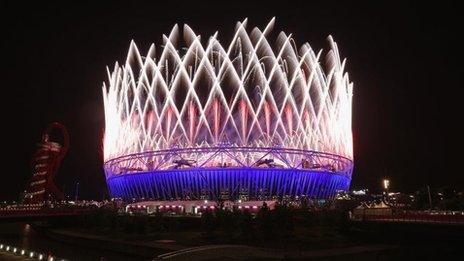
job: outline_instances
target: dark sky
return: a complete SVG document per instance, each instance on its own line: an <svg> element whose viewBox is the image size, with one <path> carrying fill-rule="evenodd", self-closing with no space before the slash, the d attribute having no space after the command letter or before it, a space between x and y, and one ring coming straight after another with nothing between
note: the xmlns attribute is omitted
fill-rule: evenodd
<svg viewBox="0 0 464 261"><path fill-rule="evenodd" d="M341 55L348 58L347 69L354 84L353 126L355 161L352 188L378 188L383 176L390 176L393 190L412 191L426 184L436 187L451 185L463 188L464 178L458 142L462 142L462 100L460 94L463 84L462 50L460 9L457 5L440 1L428 5L388 1L382 4L376 1L336 4L331 1L280 1L280 4L230 1L228 5L213 1L200 4L191 0L189 5L178 1L167 1L173 5L127 1L97 5L95 1L82 5L59 2L52 4L15 1L2 3L2 73L3 149L0 189L0 199L15 199L30 176L30 159L43 129L52 121L62 122L68 127L71 138L71 147L56 178L69 194L75 182L80 180L82 197L100 198L106 189L102 170L101 139L104 126L101 87L106 78L106 66L125 59L131 38L135 40L142 52L146 52L152 42L160 45L162 33L168 33L175 23L187 23L206 39L217 30L222 43L231 40L235 23L248 16L250 25L263 27L271 17L276 16L275 30L284 30L294 36L298 43L308 41L315 49L326 48L326 38L330 33L339 44Z"/></svg>

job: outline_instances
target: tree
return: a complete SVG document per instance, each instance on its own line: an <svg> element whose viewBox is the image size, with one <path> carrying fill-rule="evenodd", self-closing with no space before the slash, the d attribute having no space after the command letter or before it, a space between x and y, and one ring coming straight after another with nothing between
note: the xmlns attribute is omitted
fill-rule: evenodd
<svg viewBox="0 0 464 261"><path fill-rule="evenodd" d="M135 222L136 220L137 233L140 234L145 235L147 231L147 229L148 217L145 215L141 216L137 216Z"/></svg>
<svg viewBox="0 0 464 261"><path fill-rule="evenodd" d="M270 211L268 206L264 203L262 207L259 210L257 214L256 219L258 230L262 235L266 238L270 237L272 230L272 223Z"/></svg>
<svg viewBox="0 0 464 261"><path fill-rule="evenodd" d="M244 210L240 215L239 223L240 229L240 236L245 240L253 240L255 237L255 230L252 216L248 210Z"/></svg>
<svg viewBox="0 0 464 261"><path fill-rule="evenodd" d="M202 213L201 221L202 225L202 228L207 238L208 237L212 237L214 233L215 228L216 230L215 218L212 212L213 211L207 210L206 211Z"/></svg>
<svg viewBox="0 0 464 261"><path fill-rule="evenodd" d="M290 236L294 229L294 224L293 209L286 205L277 205L275 209L271 212L272 216L272 220L274 224L274 231L280 234L278 235L286 237Z"/></svg>

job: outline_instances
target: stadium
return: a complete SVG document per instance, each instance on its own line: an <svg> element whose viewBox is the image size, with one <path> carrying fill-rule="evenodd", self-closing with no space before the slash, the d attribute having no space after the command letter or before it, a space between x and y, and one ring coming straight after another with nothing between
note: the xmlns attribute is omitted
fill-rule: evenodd
<svg viewBox="0 0 464 261"><path fill-rule="evenodd" d="M109 80L103 86L105 129L103 144L105 176L111 197L126 199L180 200L229 199L257 200L304 197L324 199L333 197L337 191L349 189L353 167L351 120L352 84L344 71L345 60L341 61L337 45L329 35L329 50L316 52L306 43L297 48L293 37L283 32L276 34L272 31L274 19L264 28L247 31L247 20L238 23L229 45L220 44L217 32L205 42L186 24L181 30L176 24L168 35L163 35L163 42L159 50L152 44L145 56L140 53L135 43L131 42L125 65L115 64L113 70L108 69Z"/></svg>

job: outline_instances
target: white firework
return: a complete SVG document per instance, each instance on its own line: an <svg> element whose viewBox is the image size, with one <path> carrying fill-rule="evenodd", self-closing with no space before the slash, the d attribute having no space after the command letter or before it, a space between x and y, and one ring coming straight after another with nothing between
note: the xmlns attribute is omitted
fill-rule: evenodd
<svg viewBox="0 0 464 261"><path fill-rule="evenodd" d="M352 101L352 84L344 71L345 60L341 61L337 45L329 35L328 40L331 49L325 54L321 64L322 49L316 54L307 42L298 49L291 36L281 32L272 45L267 38L274 24L273 18L263 31L255 27L249 34L246 30L247 20L238 23L232 41L227 47L220 44L216 33L210 37L206 45L202 44L199 36L186 24L183 28L183 38L179 37L179 29L176 24L168 36L164 36L160 55L155 54L155 45L151 45L145 57L141 55L135 43L131 42L127 59L123 66L116 63L112 73L108 70L109 82L103 84L105 118L104 155L105 161L120 156L143 152L180 148L215 147L219 146L238 147L275 147L317 151L340 155L352 159L351 107Z"/></svg>

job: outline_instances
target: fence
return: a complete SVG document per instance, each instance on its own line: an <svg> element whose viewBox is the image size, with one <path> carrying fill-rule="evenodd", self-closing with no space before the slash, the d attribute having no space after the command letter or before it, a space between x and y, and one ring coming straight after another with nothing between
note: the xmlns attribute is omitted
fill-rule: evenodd
<svg viewBox="0 0 464 261"><path fill-rule="evenodd" d="M409 210L385 208L367 208L363 209L356 209L352 211L350 216L351 220L356 221L365 221L388 222L420 223L443 224L451 224L464 225L464 211L425 211Z"/></svg>

